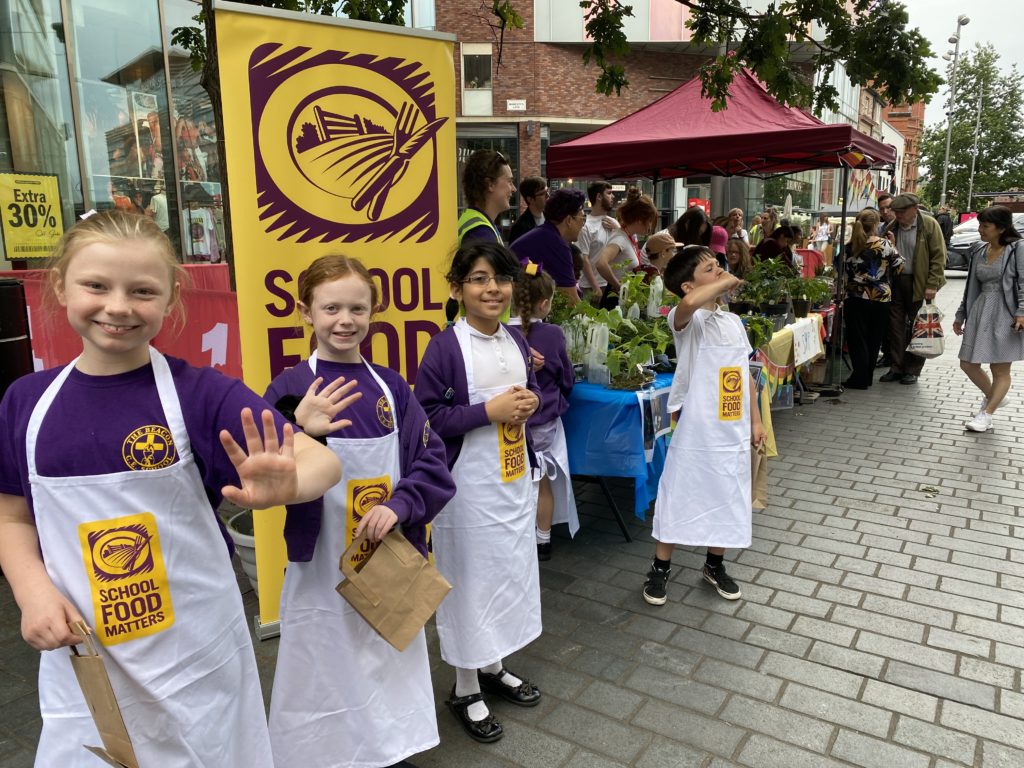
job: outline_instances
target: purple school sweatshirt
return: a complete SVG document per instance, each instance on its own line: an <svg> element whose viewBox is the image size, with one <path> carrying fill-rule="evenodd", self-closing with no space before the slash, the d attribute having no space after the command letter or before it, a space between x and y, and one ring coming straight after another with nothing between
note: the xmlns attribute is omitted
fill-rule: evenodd
<svg viewBox="0 0 1024 768"><path fill-rule="evenodd" d="M405 381L394 370L372 365L391 392L396 412L392 417L399 432L401 477L386 505L396 513L404 535L426 557L426 526L455 494L455 486L447 467L444 445L428 424L426 415ZM338 415L338 420L349 419L352 424L331 437L370 438L387 435L392 430L381 420L383 392L364 365L339 363L320 360L317 364L317 375L324 377L324 386L342 374L348 381L356 378L362 397ZM310 561L321 526L323 504L321 500L288 506L284 532L289 560L295 562ZM276 406L287 396L292 396L290 403L297 404L315 378L310 366L305 361L277 375L265 394L266 400Z"/></svg>
<svg viewBox="0 0 1024 768"><path fill-rule="evenodd" d="M563 415L569 407L568 399L575 380L573 365L568 355L563 331L559 326L544 322L532 322L526 337L528 345L544 356L545 362L543 367L535 373L541 396L541 405L529 420L528 424L546 424Z"/></svg>
<svg viewBox="0 0 1024 768"><path fill-rule="evenodd" d="M415 395L430 419L431 426L443 440L446 449L448 468L453 467L462 447L463 437L469 431L489 425L484 402L470 406L467 377L464 360L453 326L431 338L425 351L418 370ZM523 354L528 374L527 387L541 398L539 410L545 405L530 363L530 353L525 341L517 329L504 326ZM536 466L528 423L525 432L531 465Z"/></svg>

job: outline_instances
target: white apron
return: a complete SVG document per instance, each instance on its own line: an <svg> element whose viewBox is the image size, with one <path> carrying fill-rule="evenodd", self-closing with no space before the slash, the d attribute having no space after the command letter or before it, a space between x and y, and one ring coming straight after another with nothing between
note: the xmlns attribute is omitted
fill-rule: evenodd
<svg viewBox="0 0 1024 768"><path fill-rule="evenodd" d="M288 563L281 598L281 636L270 711L270 729L275 764L280 768L376 768L390 766L439 744L425 635L422 630L403 653L394 649L335 590L342 578L338 561L350 542L363 512L387 499L401 476L399 431L394 429L383 437L356 439L328 437L327 444L342 461L342 479L325 494L321 529L311 561ZM394 397L384 382L369 365L365 366L384 392L394 420ZM308 361L316 375L316 353Z"/></svg>
<svg viewBox="0 0 1024 768"><path fill-rule="evenodd" d="M550 480L554 501L552 524L567 523L572 537L579 530L580 524L570 474L567 447L564 429L561 418L556 418L550 422L531 428L535 451L541 466L541 472Z"/></svg>
<svg viewBox="0 0 1024 768"><path fill-rule="evenodd" d="M141 768L269 768L273 765L257 668L233 569L195 464L171 373L161 353L149 350L160 400L179 461L163 468L78 477L43 477L36 472L36 437L46 413L75 363L69 364L47 389L31 414L26 440L29 473L39 539L50 578L81 612L95 632ZM39 687L43 726L36 757L36 768L101 768L107 764L81 747L101 743L69 662L67 647L41 653Z"/></svg>
<svg viewBox="0 0 1024 768"><path fill-rule="evenodd" d="M524 430L518 426L490 424L464 434L461 450L452 472L458 491L432 523L432 543L437 568L454 587L437 611L436 619L442 658L452 666L475 670L496 662L536 639L541 633L539 573L534 532L537 488L526 453ZM507 386L479 389L475 388L469 327L462 318L454 327L465 363L470 404L484 403L507 390ZM525 386L525 377L518 384Z"/></svg>
<svg viewBox="0 0 1024 768"><path fill-rule="evenodd" d="M739 337L732 342L722 346L701 345L677 426L672 436L658 488L652 534L657 541L684 545L747 549L751 542L750 407L748 347ZM714 313L707 322L730 322L727 317Z"/></svg>

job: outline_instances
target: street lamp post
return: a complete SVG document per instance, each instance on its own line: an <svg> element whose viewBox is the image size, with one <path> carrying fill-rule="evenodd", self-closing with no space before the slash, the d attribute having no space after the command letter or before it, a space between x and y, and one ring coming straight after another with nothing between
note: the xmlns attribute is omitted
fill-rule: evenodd
<svg viewBox="0 0 1024 768"><path fill-rule="evenodd" d="M967 202L968 210L972 209L973 186L978 149L978 145L980 129L980 119L982 107L983 91L982 83L979 80L978 87L978 100L976 110L976 121L972 151L969 187Z"/></svg>
<svg viewBox="0 0 1024 768"><path fill-rule="evenodd" d="M946 199L949 159L951 136L952 120L956 90L956 75L960 38L960 29L969 23L970 19L965 15L960 15L957 20L957 32L949 38L949 43L955 43L955 48L953 53L950 86L949 109L947 115L947 131L942 186L940 200L940 206L946 204Z"/></svg>

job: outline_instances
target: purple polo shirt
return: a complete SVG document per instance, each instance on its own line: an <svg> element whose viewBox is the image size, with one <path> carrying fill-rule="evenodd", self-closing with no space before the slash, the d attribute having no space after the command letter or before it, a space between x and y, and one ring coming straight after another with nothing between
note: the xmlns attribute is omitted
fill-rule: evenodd
<svg viewBox="0 0 1024 768"><path fill-rule="evenodd" d="M577 282L573 268L572 253L569 245L560 235L556 226L550 222L547 221L518 238L510 247L523 264L529 261L539 264L552 278L559 288L576 288Z"/></svg>

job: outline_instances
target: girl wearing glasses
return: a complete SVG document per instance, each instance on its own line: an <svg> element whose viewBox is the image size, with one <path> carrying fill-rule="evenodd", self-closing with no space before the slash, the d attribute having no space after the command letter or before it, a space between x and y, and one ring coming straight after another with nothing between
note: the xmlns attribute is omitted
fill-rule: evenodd
<svg viewBox="0 0 1024 768"><path fill-rule="evenodd" d="M495 242L467 242L457 250L447 277L452 298L461 303L465 315L452 326L432 338L426 349L417 376L415 393L447 450L448 464L457 487L456 495L432 522L432 543L437 567L454 588L438 609L436 620L442 658L456 669L456 681L447 705L470 736L480 742L496 742L504 733L483 699L484 692L501 696L516 705L530 707L539 703L540 691L525 679L504 668L502 659L533 641L541 632L539 576L534 529L537 489L533 476L534 457L525 422L541 404L529 349L521 334L499 322L508 307L520 264L508 249Z"/></svg>

